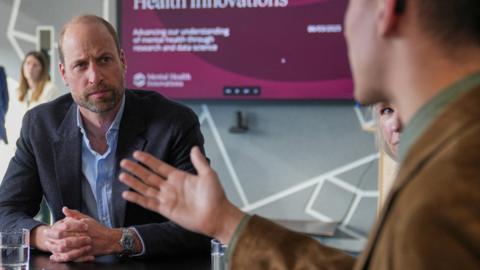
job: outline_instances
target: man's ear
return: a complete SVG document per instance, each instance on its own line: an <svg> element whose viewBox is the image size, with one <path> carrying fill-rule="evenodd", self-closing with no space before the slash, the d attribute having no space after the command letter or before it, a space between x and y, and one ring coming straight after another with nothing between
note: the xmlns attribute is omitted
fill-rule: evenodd
<svg viewBox="0 0 480 270"><path fill-rule="evenodd" d="M65 72L65 66L64 64L60 62L59 65L59 70L63 81L66 86L68 86L68 82L66 81Z"/></svg>
<svg viewBox="0 0 480 270"><path fill-rule="evenodd" d="M385 36L391 34L397 30L399 20L403 13L405 8L404 0L380 0L378 8L378 31L380 35Z"/></svg>
<svg viewBox="0 0 480 270"><path fill-rule="evenodd" d="M120 49L120 60L123 66L124 70L125 73L127 68L127 63L124 51L122 50L124 49Z"/></svg>

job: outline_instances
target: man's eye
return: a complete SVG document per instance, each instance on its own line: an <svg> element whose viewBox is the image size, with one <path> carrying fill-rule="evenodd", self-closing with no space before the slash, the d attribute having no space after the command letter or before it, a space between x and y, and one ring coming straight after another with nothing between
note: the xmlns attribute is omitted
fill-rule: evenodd
<svg viewBox="0 0 480 270"><path fill-rule="evenodd" d="M382 115L387 114L391 114L395 111L393 109L389 107L384 107L386 108L382 108L380 111L381 116Z"/></svg>
<svg viewBox="0 0 480 270"><path fill-rule="evenodd" d="M100 59L102 63L107 63L111 61L111 57L103 57Z"/></svg>
<svg viewBox="0 0 480 270"><path fill-rule="evenodd" d="M86 67L86 63L78 63L74 65L74 69L82 69Z"/></svg>

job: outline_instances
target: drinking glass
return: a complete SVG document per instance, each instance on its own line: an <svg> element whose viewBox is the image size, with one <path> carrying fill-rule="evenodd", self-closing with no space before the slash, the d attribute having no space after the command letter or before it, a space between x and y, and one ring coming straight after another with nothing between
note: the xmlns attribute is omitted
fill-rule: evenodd
<svg viewBox="0 0 480 270"><path fill-rule="evenodd" d="M29 229L20 229L16 230L12 230L4 231L0 232L0 270L26 270L28 269L30 250L29 233Z"/></svg>
<svg viewBox="0 0 480 270"><path fill-rule="evenodd" d="M228 270L227 251L228 246L223 244L219 241L215 239L211 239L211 269L214 270Z"/></svg>

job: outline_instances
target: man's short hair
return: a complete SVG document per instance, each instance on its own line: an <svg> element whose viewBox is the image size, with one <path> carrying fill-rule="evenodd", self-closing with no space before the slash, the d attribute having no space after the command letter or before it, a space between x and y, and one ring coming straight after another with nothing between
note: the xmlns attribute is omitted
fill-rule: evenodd
<svg viewBox="0 0 480 270"><path fill-rule="evenodd" d="M467 45L480 45L480 0L416 0L422 29L430 34L439 41L447 46L460 44ZM408 0L404 0L407 5L409 4Z"/></svg>
<svg viewBox="0 0 480 270"><path fill-rule="evenodd" d="M73 18L63 26L59 36L58 47L60 59L61 63L64 63L64 56L62 48L63 46L63 39L66 32L68 28L72 25L79 23L94 23L99 24L105 26L108 31L114 40L117 51L120 55L120 44L118 36L115 30L111 24L107 21L99 16L87 14L88 15L83 15L77 16Z"/></svg>

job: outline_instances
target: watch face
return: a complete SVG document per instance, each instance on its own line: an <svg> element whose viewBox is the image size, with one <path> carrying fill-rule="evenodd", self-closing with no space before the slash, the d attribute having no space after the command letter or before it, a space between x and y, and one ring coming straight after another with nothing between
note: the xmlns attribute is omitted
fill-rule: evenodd
<svg viewBox="0 0 480 270"><path fill-rule="evenodd" d="M133 250L133 239L131 237L127 237L125 242L125 246L126 248L131 250L132 248Z"/></svg>
<svg viewBox="0 0 480 270"><path fill-rule="evenodd" d="M133 235L131 231L127 229L123 229L122 232L122 237L120 241L121 246L122 244L123 249L122 253L128 255L132 254L134 250L134 239Z"/></svg>

